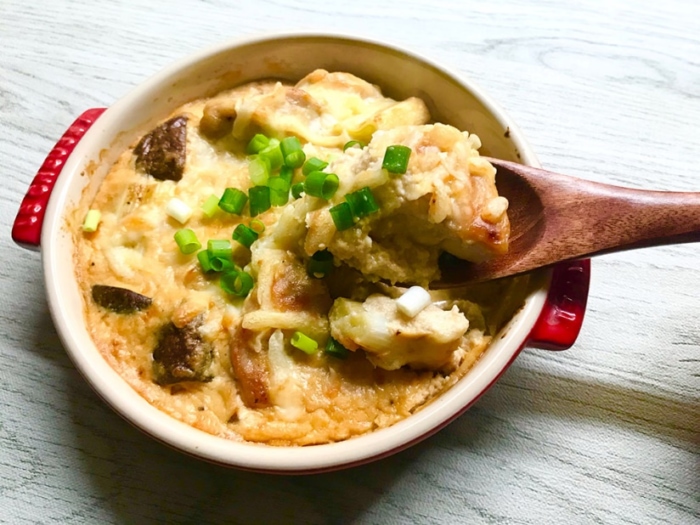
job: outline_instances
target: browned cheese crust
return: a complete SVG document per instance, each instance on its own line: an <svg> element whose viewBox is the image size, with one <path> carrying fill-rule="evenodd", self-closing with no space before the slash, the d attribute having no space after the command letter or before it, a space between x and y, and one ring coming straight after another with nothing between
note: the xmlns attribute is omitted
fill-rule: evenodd
<svg viewBox="0 0 700 525"><path fill-rule="evenodd" d="M497 330L518 305L522 281L510 281L469 291L432 292L433 303L411 319L397 310L396 299L406 290L388 283L411 282L425 284L438 276L437 257L444 251L475 261L507 251L508 232L507 203L496 194L494 169L478 155L479 137L442 125L432 123L424 102L414 98L398 102L388 98L375 86L348 74L317 70L293 86L272 82L251 83L180 107L118 157L92 201L84 199L71 221L78 225L89 208L102 212L97 233L76 233L77 278L83 292L88 330L103 357L150 404L193 427L228 439L281 446L318 444L343 440L392 425L421 409L462 378L485 351ZM256 216L267 227L249 249L233 241L232 263L252 275L256 285L245 299L226 293L220 286L218 273L204 273L195 254L181 254L172 236L181 228L191 228L205 249L209 239L229 239L237 224L251 224L248 206L240 216L220 211L210 218L200 208L210 195L221 196L226 188L250 189L248 142L256 132L277 138L298 136L307 157L326 159L341 181L338 192L328 201L306 195ZM381 210L339 233L328 211L352 191L370 187ZM382 158L388 145L405 144L413 150L406 174L396 177L382 169ZM332 253L334 269L323 279L308 275L308 259L320 249ZM298 330L318 343L320 350L310 355L290 345L291 337ZM165 212L174 197L193 211L184 226ZM349 350L345 359L332 356L323 351L331 335ZM342 150L349 140L360 140L365 147ZM300 168L295 170L293 183L304 181Z"/></svg>

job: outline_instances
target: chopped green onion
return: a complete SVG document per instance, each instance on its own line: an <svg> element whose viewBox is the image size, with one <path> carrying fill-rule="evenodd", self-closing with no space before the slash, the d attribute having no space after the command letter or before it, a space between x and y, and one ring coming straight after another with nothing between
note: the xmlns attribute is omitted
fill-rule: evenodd
<svg viewBox="0 0 700 525"><path fill-rule="evenodd" d="M354 192L347 194L345 198L350 206L352 213L355 217L360 218L375 212L379 210L379 207L369 187L365 187Z"/></svg>
<svg viewBox="0 0 700 525"><path fill-rule="evenodd" d="M258 233L249 227L243 224L239 224L235 229L232 236L233 240L238 242L248 248L258 239Z"/></svg>
<svg viewBox="0 0 700 525"><path fill-rule="evenodd" d="M209 257L209 263L212 270L216 272L224 272L231 271L235 270L235 266L232 260L230 254L229 256L215 257Z"/></svg>
<svg viewBox="0 0 700 525"><path fill-rule="evenodd" d="M186 223L192 215L192 209L184 202L178 198L174 197L167 203L166 208L166 214L168 215L182 224Z"/></svg>
<svg viewBox="0 0 700 525"><path fill-rule="evenodd" d="M306 194L328 200L335 194L339 186L339 179L337 175L332 173L327 173L320 171L314 171L308 175L304 183L304 190Z"/></svg>
<svg viewBox="0 0 700 525"><path fill-rule="evenodd" d="M327 342L324 352L327 354L337 358L344 359L348 357L350 353L350 351L335 339L330 337Z"/></svg>
<svg viewBox="0 0 700 525"><path fill-rule="evenodd" d="M284 164L284 159L280 144L276 139L271 139L270 144L264 149L260 151L259 156L266 159L269 163L271 171L279 168Z"/></svg>
<svg viewBox="0 0 700 525"><path fill-rule="evenodd" d="M208 250L210 259L219 258L230 259L232 254L232 247L230 241L225 239L208 239L207 250Z"/></svg>
<svg viewBox="0 0 700 525"><path fill-rule="evenodd" d="M287 137L281 141L280 145L285 165L291 168L297 168L301 167L306 159L306 156L302 149L299 139L296 137Z"/></svg>
<svg viewBox="0 0 700 525"><path fill-rule="evenodd" d="M96 231L101 219L101 211L94 209L90 209L87 213L82 226L83 231L88 232L94 232Z"/></svg>
<svg viewBox="0 0 700 525"><path fill-rule="evenodd" d="M250 201L249 205L251 218L267 210L271 207L270 192L270 188L266 186L255 186L249 189L249 195Z"/></svg>
<svg viewBox="0 0 700 525"><path fill-rule="evenodd" d="M269 178L267 186L270 188L270 201L272 206L282 206L288 203L289 197L289 186L286 180L279 176Z"/></svg>
<svg viewBox="0 0 700 525"><path fill-rule="evenodd" d="M262 185L266 184L269 178L271 169L271 163L266 157L256 156L250 160L248 168L250 179L253 185Z"/></svg>
<svg viewBox="0 0 700 525"><path fill-rule="evenodd" d="M293 152L286 156L284 161L286 166L293 168L297 168L302 166L306 158L305 154L302 150L298 150Z"/></svg>
<svg viewBox="0 0 700 525"><path fill-rule="evenodd" d="M292 346L297 348L310 355L315 353L318 348L318 344L316 341L299 331L297 331L292 335L291 342Z"/></svg>
<svg viewBox="0 0 700 525"><path fill-rule="evenodd" d="M203 272L207 273L215 270L212 266L211 261L208 250L205 249L198 252L197 257L202 268Z"/></svg>
<svg viewBox="0 0 700 525"><path fill-rule="evenodd" d="M351 140L346 143L343 147L343 151L345 151L350 148L354 147L358 147L362 150L365 146L362 142L355 140Z"/></svg>
<svg viewBox="0 0 700 525"><path fill-rule="evenodd" d="M291 136L284 139L280 142L280 146L284 157L288 156L291 153L295 151L301 150L302 148L301 144L298 138L294 136Z"/></svg>
<svg viewBox="0 0 700 525"><path fill-rule="evenodd" d="M312 172L317 171L321 171L328 166L328 162L326 162L316 157L312 157L305 162L302 168L302 172L305 176Z"/></svg>
<svg viewBox="0 0 700 525"><path fill-rule="evenodd" d="M252 289L254 285L254 281L251 275L243 271L232 271L223 274L220 280L220 286L226 293L240 297L246 297Z"/></svg>
<svg viewBox="0 0 700 525"><path fill-rule="evenodd" d="M263 233L266 229L265 225L263 221L259 219L254 219L250 221L250 227L254 232L258 234L258 235Z"/></svg>
<svg viewBox="0 0 700 525"><path fill-rule="evenodd" d="M175 232L174 239L180 250L183 254L190 254L200 249L202 244L198 240L194 231L188 228L184 228Z"/></svg>
<svg viewBox="0 0 700 525"><path fill-rule="evenodd" d="M294 176L294 169L288 166L282 166L280 170L279 177L286 182L288 191L291 186Z"/></svg>
<svg viewBox="0 0 700 525"><path fill-rule="evenodd" d="M338 231L343 231L353 226L354 220L350 206L347 202L343 202L329 209L334 223Z"/></svg>
<svg viewBox="0 0 700 525"><path fill-rule="evenodd" d="M249 197L242 191L236 188L226 188L221 198L218 202L218 207L228 213L240 215Z"/></svg>
<svg viewBox="0 0 700 525"><path fill-rule="evenodd" d="M201 208L207 218L212 218L218 209L218 205L221 200L216 195L212 195L202 204Z"/></svg>
<svg viewBox="0 0 700 525"><path fill-rule="evenodd" d="M398 298L395 301L397 308L400 312L410 318L414 318L432 303L432 299L430 293L420 286L412 286Z"/></svg>
<svg viewBox="0 0 700 525"><path fill-rule="evenodd" d="M399 174L403 174L406 172L411 152L411 148L401 145L393 145L388 147L387 147L383 161L382 167L391 173Z"/></svg>
<svg viewBox="0 0 700 525"><path fill-rule="evenodd" d="M256 134L250 141L247 146L246 151L249 154L257 154L268 146L270 141L265 135L261 134Z"/></svg>
<svg viewBox="0 0 700 525"><path fill-rule="evenodd" d="M301 195L304 191L304 183L300 182L300 183L293 184L291 188L291 192L294 199L297 199L301 197Z"/></svg>
<svg viewBox="0 0 700 525"><path fill-rule="evenodd" d="M322 250L314 253L310 260L307 269L310 276L317 278L321 278L327 275L333 268L333 254L327 250Z"/></svg>

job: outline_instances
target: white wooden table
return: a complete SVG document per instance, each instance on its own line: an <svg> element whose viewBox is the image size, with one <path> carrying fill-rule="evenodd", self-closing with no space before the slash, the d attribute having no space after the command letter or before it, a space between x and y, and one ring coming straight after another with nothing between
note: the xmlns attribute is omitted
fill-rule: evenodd
<svg viewBox="0 0 700 525"><path fill-rule="evenodd" d="M349 31L401 44L456 67L490 92L524 129L545 166L582 177L637 187L700 191L700 4L697 0L485 1L350 1L292 0L227 2L223 0L184 1L2 0L0 7L0 389L0 523L381 523L612 523L700 523L700 244L651 249L595 259L588 314L578 343L568 352L525 351L500 382L460 419L433 438L397 456L352 470L309 477L274 477L218 468L173 452L132 428L100 401L74 369L56 336L45 301L39 255L20 250L10 240L10 226L29 181L56 139L84 108L107 105L174 59L218 41L265 30L316 29Z"/></svg>

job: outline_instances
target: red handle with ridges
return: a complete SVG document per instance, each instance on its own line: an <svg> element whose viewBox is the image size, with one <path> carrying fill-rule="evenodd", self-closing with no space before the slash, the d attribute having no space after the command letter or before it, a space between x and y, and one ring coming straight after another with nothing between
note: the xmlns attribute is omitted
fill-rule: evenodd
<svg viewBox="0 0 700 525"><path fill-rule="evenodd" d="M86 111L75 120L49 153L32 182L21 204L12 229L12 238L18 245L30 249L35 249L39 248L42 227L47 204L57 179L70 155L79 141L100 115L104 112L106 108L94 108Z"/></svg>
<svg viewBox="0 0 700 525"><path fill-rule="evenodd" d="M571 347L578 337L584 318L589 290L590 280L590 259L560 263L554 266L551 283L546 302L538 320L532 330L526 345L549 350L565 350Z"/></svg>

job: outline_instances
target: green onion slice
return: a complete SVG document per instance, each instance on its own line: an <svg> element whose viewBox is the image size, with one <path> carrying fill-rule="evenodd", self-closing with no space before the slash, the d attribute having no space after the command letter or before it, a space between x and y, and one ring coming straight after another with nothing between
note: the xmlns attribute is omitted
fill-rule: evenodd
<svg viewBox="0 0 700 525"><path fill-rule="evenodd" d="M362 142L355 140L351 140L346 143L343 147L343 151L345 151L350 148L354 147L358 147L362 150L365 146Z"/></svg>
<svg viewBox="0 0 700 525"><path fill-rule="evenodd" d="M375 212L379 210L379 207L369 187L364 187L354 192L347 194L345 198L350 206L352 213L355 217L360 218Z"/></svg>
<svg viewBox="0 0 700 525"><path fill-rule="evenodd" d="M293 184L291 188L291 192L294 199L297 199L301 197L301 195L304 191L304 183L300 182L300 183Z"/></svg>
<svg viewBox="0 0 700 525"><path fill-rule="evenodd" d="M232 271L236 268L230 256L226 257L213 257L209 256L209 264L212 271L219 272L223 272Z"/></svg>
<svg viewBox="0 0 700 525"><path fill-rule="evenodd" d="M220 198L215 195L210 195L207 199L202 205L201 208L207 218L212 218L216 212L219 208L218 204L220 203Z"/></svg>
<svg viewBox="0 0 700 525"><path fill-rule="evenodd" d="M293 177L294 179L294 169L290 167L286 166L282 166L280 170L279 177L284 180L287 185L287 191L291 188Z"/></svg>
<svg viewBox="0 0 700 525"><path fill-rule="evenodd" d="M312 157L305 162L302 168L302 172L306 177L310 173L316 171L321 171L327 167L328 163L316 157Z"/></svg>
<svg viewBox="0 0 700 525"><path fill-rule="evenodd" d="M270 139L262 134L256 134L250 141L247 146L246 151L249 154L256 154L263 150L269 145Z"/></svg>
<svg viewBox="0 0 700 525"><path fill-rule="evenodd" d="M335 339L330 337L327 342L324 352L327 354L337 358L344 359L348 357L350 353L350 351Z"/></svg>
<svg viewBox="0 0 700 525"><path fill-rule="evenodd" d="M351 210L350 206L347 202L343 202L329 209L334 223L338 231L343 231L353 226L354 222L353 214Z"/></svg>
<svg viewBox="0 0 700 525"><path fill-rule="evenodd" d="M404 174L406 171L411 153L411 149L409 147L401 145L394 145L387 147L383 161L382 167L391 173L398 174Z"/></svg>
<svg viewBox="0 0 700 525"><path fill-rule="evenodd" d="M174 239L182 254L189 254L193 253L201 248L201 244L198 240L194 231L188 228L184 228L175 232Z"/></svg>
<svg viewBox="0 0 700 525"><path fill-rule="evenodd" d="M284 163L284 159L281 148L279 143L276 139L272 139L267 147L261 151L260 150L259 156L265 159L269 162L270 168L271 170L275 170L281 167Z"/></svg>
<svg viewBox="0 0 700 525"><path fill-rule="evenodd" d="M230 271L221 275L220 286L226 293L240 297L246 297L252 289L254 285L254 281L251 275L244 271Z"/></svg>
<svg viewBox="0 0 700 525"><path fill-rule="evenodd" d="M281 141L280 145L284 160L285 167L296 168L302 167L306 159L306 156L302 149L299 139L296 137L287 137Z"/></svg>
<svg viewBox="0 0 700 525"><path fill-rule="evenodd" d="M259 155L250 159L248 169L251 182L255 185L262 185L266 184L269 178L271 169L271 162L265 157Z"/></svg>
<svg viewBox="0 0 700 525"><path fill-rule="evenodd" d="M324 278L333 268L333 254L327 250L323 250L315 252L309 261L307 268L309 275L316 278Z"/></svg>
<svg viewBox="0 0 700 525"><path fill-rule="evenodd" d="M309 195L322 198L328 200L335 194L339 186L339 179L337 175L332 173L327 173L320 171L314 171L308 175L304 183L304 191Z"/></svg>
<svg viewBox="0 0 700 525"><path fill-rule="evenodd" d="M209 239L207 245L207 249L209 253L210 259L215 258L219 258L230 259L232 254L232 247L230 241L225 239Z"/></svg>
<svg viewBox="0 0 700 525"><path fill-rule="evenodd" d="M248 248L258 239L258 233L251 228L243 224L239 224L235 229L232 236L233 240L238 242Z"/></svg>
<svg viewBox="0 0 700 525"><path fill-rule="evenodd" d="M251 229L259 235L263 233L265 231L266 227L263 221L259 219L255 219L251 220L249 225Z"/></svg>
<svg viewBox="0 0 700 525"><path fill-rule="evenodd" d="M209 253L207 249L203 249L197 253L197 257L201 266L202 270L206 273L210 272L214 270L211 264Z"/></svg>
<svg viewBox="0 0 700 525"><path fill-rule="evenodd" d="M239 215L241 214L245 205L248 200L248 196L242 191L236 188L226 188L221 198L218 202L218 207L225 211L225 212Z"/></svg>
<svg viewBox="0 0 700 525"><path fill-rule="evenodd" d="M299 331L297 331L292 335L291 342L292 346L297 348L310 355L315 353L318 348L318 344L315 340L311 338Z"/></svg>
<svg viewBox="0 0 700 525"><path fill-rule="evenodd" d="M99 210L91 209L87 213L82 226L83 231L88 232L95 232L98 226L101 219L101 213Z"/></svg>
<svg viewBox="0 0 700 525"><path fill-rule="evenodd" d="M289 190L290 188L288 182L280 176L269 178L267 186L270 188L270 200L272 206L282 206L288 203L289 197Z"/></svg>
<svg viewBox="0 0 700 525"><path fill-rule="evenodd" d="M302 150L298 150L291 153L284 158L285 165L292 168L298 168L302 166L305 160L305 154Z"/></svg>
<svg viewBox="0 0 700 525"><path fill-rule="evenodd" d="M251 218L266 211L271 207L270 188L266 186L255 186L249 189L249 197L250 201L249 205Z"/></svg>

